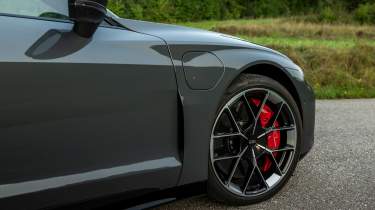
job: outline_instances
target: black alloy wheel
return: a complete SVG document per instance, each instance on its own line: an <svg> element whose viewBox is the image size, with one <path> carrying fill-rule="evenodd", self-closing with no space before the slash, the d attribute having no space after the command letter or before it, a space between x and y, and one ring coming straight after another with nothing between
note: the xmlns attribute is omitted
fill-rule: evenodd
<svg viewBox="0 0 375 210"><path fill-rule="evenodd" d="M210 144L210 169L209 194L217 200L232 204L239 205L254 203L267 199L279 191L292 174L298 161L301 129L302 125L298 108L292 97L286 89L275 81L267 77L251 75L242 75L240 79L230 87L213 127Z"/></svg>

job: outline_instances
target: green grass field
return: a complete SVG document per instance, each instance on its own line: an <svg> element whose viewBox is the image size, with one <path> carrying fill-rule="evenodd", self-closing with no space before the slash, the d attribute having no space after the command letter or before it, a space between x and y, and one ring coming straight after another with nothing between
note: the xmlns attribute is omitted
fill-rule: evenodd
<svg viewBox="0 0 375 210"><path fill-rule="evenodd" d="M321 24L301 21L297 18L277 18L274 19L240 20L218 21L212 21L180 23L182 25L220 32L240 37L251 42L273 48L287 55L305 70L305 74L307 79L313 86L318 98L322 99L345 98L370 98L375 97L375 27L363 25Z"/></svg>

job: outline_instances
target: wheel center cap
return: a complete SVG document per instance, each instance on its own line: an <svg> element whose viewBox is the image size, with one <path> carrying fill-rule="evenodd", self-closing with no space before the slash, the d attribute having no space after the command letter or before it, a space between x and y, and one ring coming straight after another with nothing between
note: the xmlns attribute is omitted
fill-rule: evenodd
<svg viewBox="0 0 375 210"><path fill-rule="evenodd" d="M254 146L256 144L256 140L254 139L250 139L249 141L249 145L252 146Z"/></svg>

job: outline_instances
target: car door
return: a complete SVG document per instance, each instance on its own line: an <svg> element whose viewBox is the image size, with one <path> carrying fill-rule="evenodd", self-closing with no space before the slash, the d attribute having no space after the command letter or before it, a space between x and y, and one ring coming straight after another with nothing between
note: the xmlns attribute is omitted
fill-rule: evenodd
<svg viewBox="0 0 375 210"><path fill-rule="evenodd" d="M28 201L31 207L54 205L102 196L114 193L129 192L135 195L176 185L181 165L178 151L177 90L174 71L165 43L160 39L103 23L90 40L79 37L71 32L74 23L67 20L66 7L68 0L57 1L53 0L2 0L0 4L0 72L0 199L3 203L16 206L18 201ZM34 200L40 195L46 196L50 199Z"/></svg>

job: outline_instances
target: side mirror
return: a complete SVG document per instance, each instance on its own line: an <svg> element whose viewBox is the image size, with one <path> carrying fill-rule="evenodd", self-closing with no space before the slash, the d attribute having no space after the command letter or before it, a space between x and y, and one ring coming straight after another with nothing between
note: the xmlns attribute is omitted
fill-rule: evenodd
<svg viewBox="0 0 375 210"><path fill-rule="evenodd" d="M106 7L107 5L107 0L69 0L70 17L74 20L74 24L73 31L81 37L88 38L92 37L95 32L103 20L105 19L107 11Z"/></svg>

